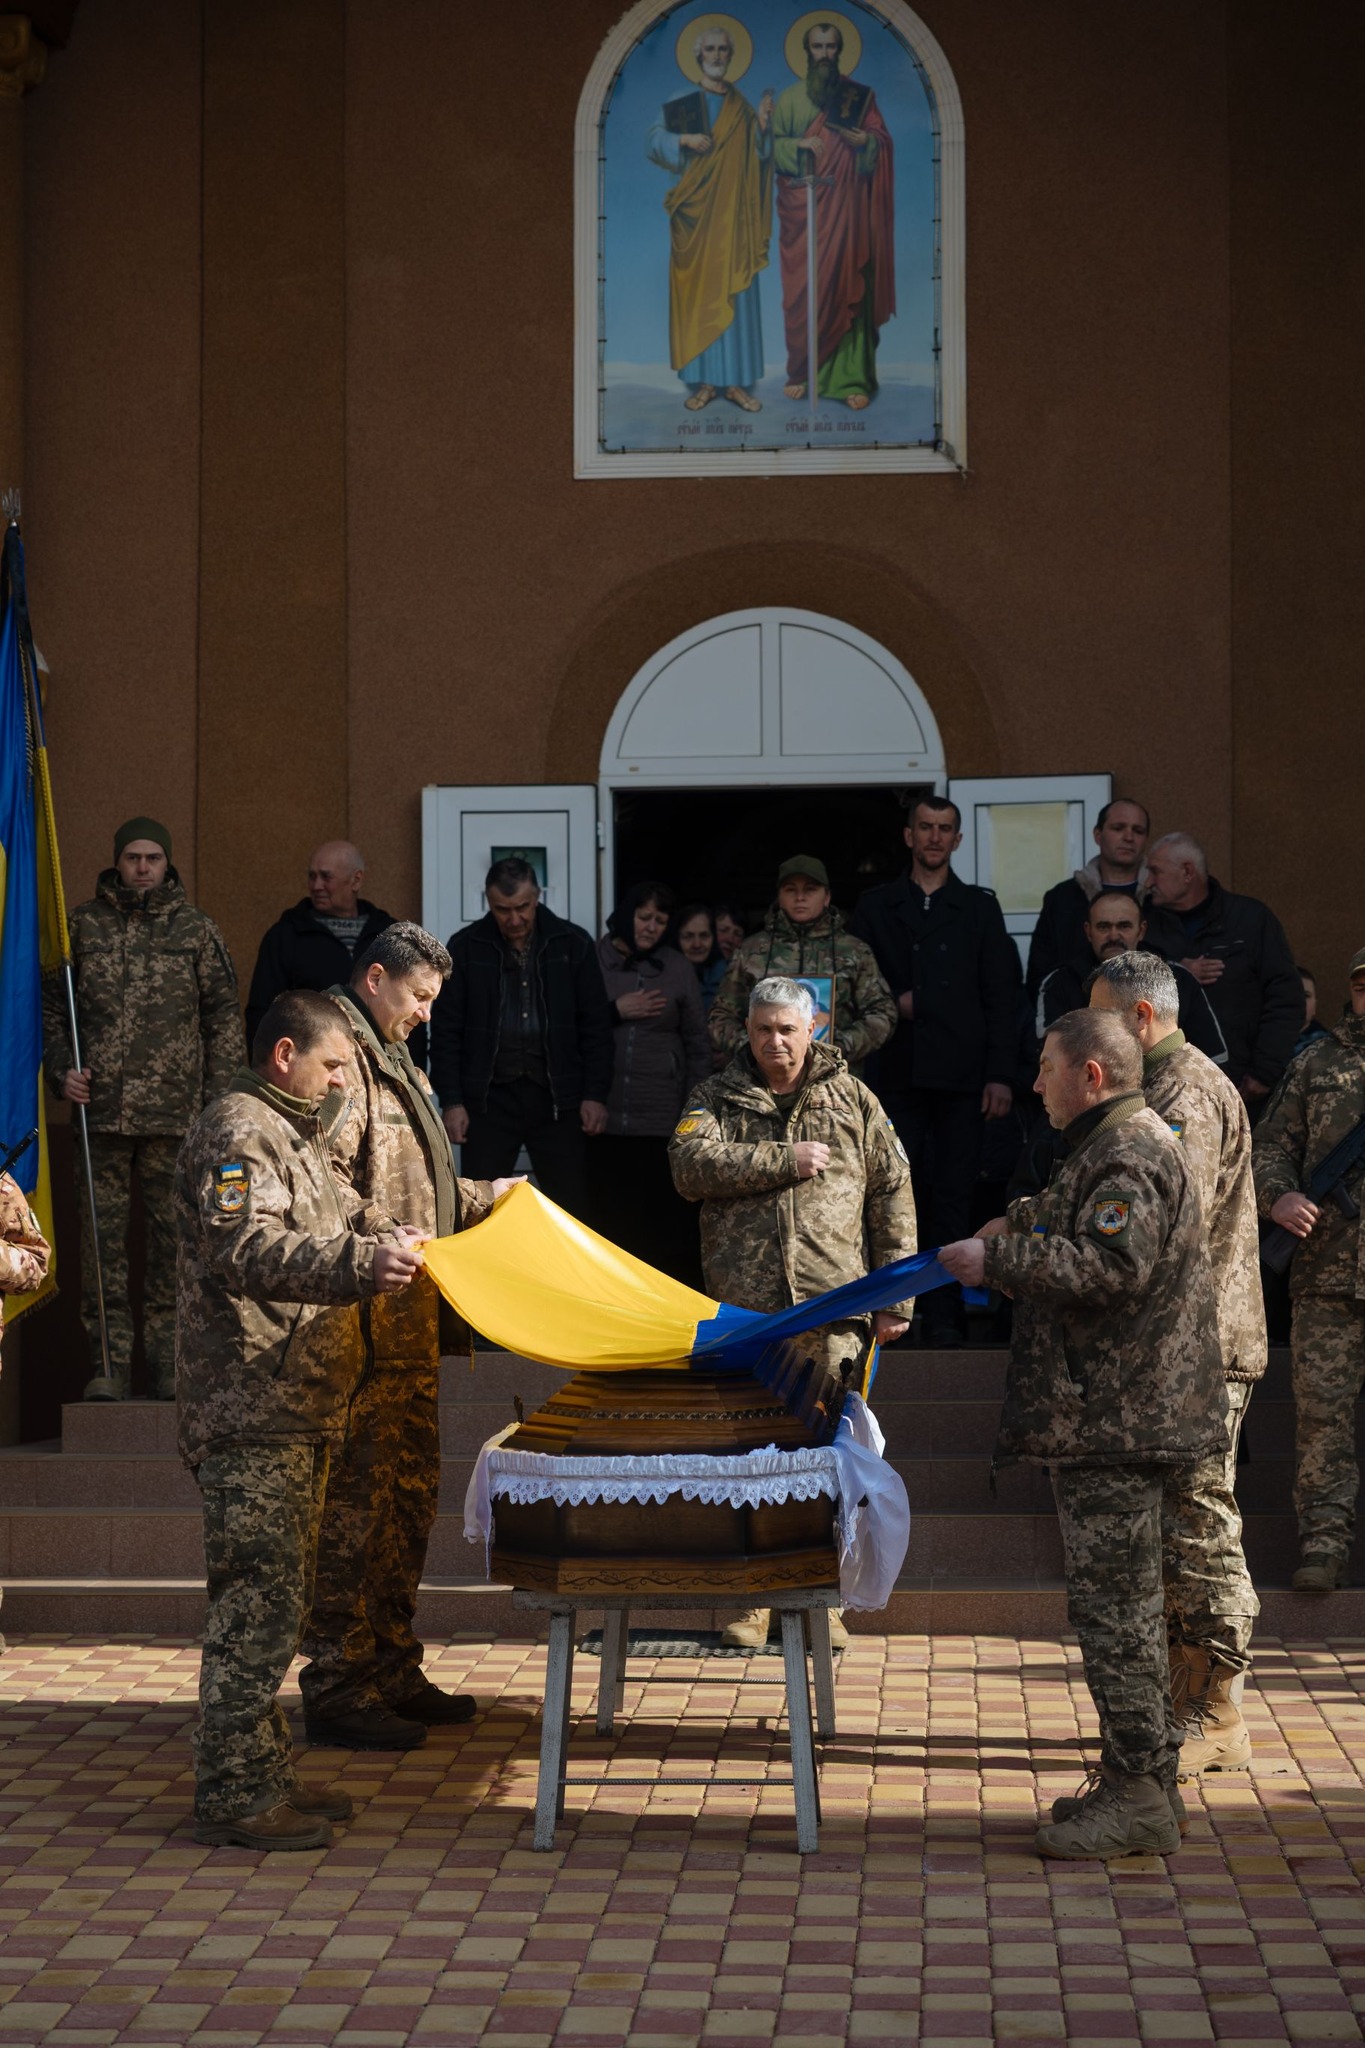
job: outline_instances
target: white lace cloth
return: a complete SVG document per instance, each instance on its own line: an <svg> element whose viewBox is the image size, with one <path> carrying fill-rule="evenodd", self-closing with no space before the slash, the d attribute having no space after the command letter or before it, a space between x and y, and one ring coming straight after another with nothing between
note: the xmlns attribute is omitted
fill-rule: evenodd
<svg viewBox="0 0 1365 2048"><path fill-rule="evenodd" d="M903 1480L883 1459L884 1437L861 1397L847 1395L835 1438L829 1447L783 1452L772 1446L742 1455L713 1457L696 1454L620 1457L560 1457L502 1449L515 1423L484 1444L469 1485L465 1508L465 1538L492 1550L494 1500L502 1497L523 1505L551 1499L558 1506L603 1502L663 1503L673 1494L702 1503L749 1507L826 1497L836 1502L841 1597L848 1608L884 1608L909 1548L910 1507Z"/></svg>

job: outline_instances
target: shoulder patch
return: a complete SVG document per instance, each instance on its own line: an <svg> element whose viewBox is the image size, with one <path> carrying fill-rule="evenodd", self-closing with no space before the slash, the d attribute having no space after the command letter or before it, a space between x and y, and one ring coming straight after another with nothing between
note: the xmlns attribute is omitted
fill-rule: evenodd
<svg viewBox="0 0 1365 2048"><path fill-rule="evenodd" d="M1122 1235L1128 1227L1131 1207L1131 1197L1119 1194L1101 1193L1094 1198L1091 1221L1096 1232L1104 1238L1114 1239Z"/></svg>
<svg viewBox="0 0 1365 2048"><path fill-rule="evenodd" d="M1167 1118L1167 1124L1173 1135L1179 1140L1183 1141L1187 1122L1182 1118Z"/></svg>
<svg viewBox="0 0 1365 2048"><path fill-rule="evenodd" d="M699 1128L699 1115L690 1113L685 1115L676 1125L674 1136L689 1136Z"/></svg>
<svg viewBox="0 0 1365 2048"><path fill-rule="evenodd" d="M250 1178L241 1162L225 1162L214 1168L214 1204L219 1211L230 1214L239 1212L245 1208L249 1196Z"/></svg>
<svg viewBox="0 0 1365 2048"><path fill-rule="evenodd" d="M890 1135L891 1141L897 1153L905 1164L909 1164L908 1157L899 1136L891 1119L888 1117L884 1119L886 1129Z"/></svg>

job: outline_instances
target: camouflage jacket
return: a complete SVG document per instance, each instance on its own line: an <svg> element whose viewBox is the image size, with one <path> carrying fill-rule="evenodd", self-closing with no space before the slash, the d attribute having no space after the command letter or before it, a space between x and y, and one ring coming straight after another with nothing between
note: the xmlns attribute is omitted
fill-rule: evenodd
<svg viewBox="0 0 1365 2048"><path fill-rule="evenodd" d="M82 1061L91 1071L90 1129L129 1136L180 1136L204 1107L223 1092L243 1060L244 1042L234 969L221 932L205 913L189 903L174 868L158 888L142 894L122 887L112 867L100 876L96 897L73 910L70 927ZM54 1090L73 1065L62 980L52 975L44 983L44 1068Z"/></svg>
<svg viewBox="0 0 1365 2048"><path fill-rule="evenodd" d="M1103 1114L1078 1120L1066 1132L1070 1147L1044 1193L1011 1204L1009 1233L985 1240L985 1281L1015 1297L1014 1334L995 1460L1002 1463L1023 1457L1052 1464L1177 1463L1226 1449L1226 1393L1202 1210L1182 1146L1135 1093L1099 1106Z"/></svg>
<svg viewBox="0 0 1365 2048"><path fill-rule="evenodd" d="M32 1293L47 1275L51 1252L26 1197L10 1174L0 1175L0 1335L4 1327L4 1295Z"/></svg>
<svg viewBox="0 0 1365 2048"><path fill-rule="evenodd" d="M1144 1058L1143 1093L1147 1103L1181 1141L1203 1208L1226 1378L1251 1383L1261 1379L1267 1365L1267 1338L1259 1265L1259 1237L1251 1160L1252 1144L1249 1115L1241 1095L1217 1065L1175 1031Z"/></svg>
<svg viewBox="0 0 1365 2048"><path fill-rule="evenodd" d="M1365 1019L1348 1014L1298 1056L1254 1134L1253 1164L1259 1213L1266 1218L1281 1195L1302 1190L1319 1164L1365 1118ZM1360 1220L1344 1219L1334 1201L1326 1200L1311 1233L1295 1253L1290 1270L1290 1293L1365 1298L1365 1231ZM1358 1167L1349 1188L1364 1209L1365 1175Z"/></svg>
<svg viewBox="0 0 1365 2048"><path fill-rule="evenodd" d="M339 984L328 992L343 1010L358 1045L348 1084L336 1107L324 1104L324 1118L335 1171L359 1196L362 1206L358 1227L368 1235L383 1236L398 1222L441 1237L480 1221L493 1206L491 1184L456 1178L450 1143L424 1074L417 1069L405 1044L385 1042L360 998ZM375 1368L436 1365L440 1352L442 1296L424 1273L396 1295L376 1296L369 1305L370 1337ZM455 1341L453 1312L448 1344Z"/></svg>
<svg viewBox="0 0 1365 2048"><path fill-rule="evenodd" d="M669 1146L674 1182L683 1197L701 1202L701 1244L706 1285L715 1299L770 1314L912 1254L916 1247L916 1220L908 1166L892 1126L872 1092L849 1073L842 1055L821 1043L813 1045L807 1080L786 1110L775 1097L746 1046L723 1071L693 1091ZM803 1181L797 1174L793 1147L802 1140L828 1143L833 1157L824 1173ZM854 1355L866 1340L867 1320L858 1319L825 1332L827 1357Z"/></svg>
<svg viewBox="0 0 1365 2048"><path fill-rule="evenodd" d="M834 977L834 1043L851 1065L857 1065L891 1036L897 1024L897 1006L868 944L848 931L842 914L832 907L810 925L797 925L775 904L766 917L764 930L745 940L733 957L717 993L708 1021L711 1042L716 1051L733 1054L747 1043L748 1000L752 988L768 975Z"/></svg>
<svg viewBox="0 0 1365 2048"><path fill-rule="evenodd" d="M375 1244L355 1233L362 1206L358 1196L334 1176L319 1115L243 1069L223 1096L201 1113L182 1145L173 1188L177 1238L176 1376L181 1453L192 1467L209 1451L234 1443L339 1438L345 1431L350 1400L366 1363L358 1304L372 1294Z"/></svg>

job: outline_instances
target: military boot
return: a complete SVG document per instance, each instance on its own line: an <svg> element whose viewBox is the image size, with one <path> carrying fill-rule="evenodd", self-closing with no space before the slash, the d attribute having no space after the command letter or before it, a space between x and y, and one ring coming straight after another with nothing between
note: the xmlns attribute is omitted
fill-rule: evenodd
<svg viewBox="0 0 1365 2048"><path fill-rule="evenodd" d="M1204 1649L1192 1646L1189 1652L1192 1677L1191 1691L1181 1718L1185 1729L1177 1772L1182 1781L1198 1776L1205 1771L1247 1770L1252 1756L1251 1740L1236 1697L1241 1671L1212 1657Z"/></svg>
<svg viewBox="0 0 1365 2048"><path fill-rule="evenodd" d="M755 1608L736 1618L722 1629L721 1643L728 1647L760 1648L767 1644L772 1612L767 1608Z"/></svg>
<svg viewBox="0 0 1365 2048"><path fill-rule="evenodd" d="M1068 1819L1039 1827L1034 1842L1041 1855L1069 1860L1102 1859L1137 1853L1168 1855L1180 1846L1180 1831L1167 1790L1155 1773L1125 1774L1103 1766L1101 1782L1085 1796L1079 1811Z"/></svg>
<svg viewBox="0 0 1365 2048"><path fill-rule="evenodd" d="M1345 1551L1312 1546L1302 1552L1300 1563L1292 1579L1293 1590L1309 1592L1328 1592L1351 1584L1349 1563Z"/></svg>
<svg viewBox="0 0 1365 2048"><path fill-rule="evenodd" d="M1104 1782L1101 1766L1095 1765L1088 1768L1081 1790L1077 1794L1059 1797L1052 1802L1051 1818L1054 1824L1073 1819L1099 1790ZM1167 1789L1169 1803L1182 1840L1190 1827L1188 1812L1177 1785L1173 1781Z"/></svg>
<svg viewBox="0 0 1365 2048"><path fill-rule="evenodd" d="M300 1813L289 1801L280 1801L263 1811L229 1820L196 1822L193 1833L195 1842L211 1846L236 1846L267 1851L284 1850L307 1850L330 1847L334 1838L328 1819L317 1814Z"/></svg>
<svg viewBox="0 0 1365 2048"><path fill-rule="evenodd" d="M335 1821L348 1821L354 1816L354 1806L350 1797L337 1786L311 1785L295 1774L288 1793L288 1804L299 1814Z"/></svg>
<svg viewBox="0 0 1365 2048"><path fill-rule="evenodd" d="M82 1397L86 1402L116 1402L128 1400L130 1395L130 1374L126 1369L111 1376L100 1373L87 1382Z"/></svg>

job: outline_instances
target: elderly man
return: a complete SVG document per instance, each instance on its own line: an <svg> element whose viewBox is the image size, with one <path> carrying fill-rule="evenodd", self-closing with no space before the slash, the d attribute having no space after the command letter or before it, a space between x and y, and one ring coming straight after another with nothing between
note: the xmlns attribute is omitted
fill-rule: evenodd
<svg viewBox="0 0 1365 2048"><path fill-rule="evenodd" d="M174 1179L178 1242L177 1363L180 1450L202 1489L209 1609L204 1635L195 1752L195 1840L267 1850L324 1848L331 1842L330 1820L349 1818L352 1803L343 1793L306 1787L295 1773L287 1724L277 1698L309 1613L330 1453L346 1435L349 1410L365 1367L359 1303L404 1288L419 1271L421 1252L405 1240L386 1246L356 1234L361 1199L334 1177L319 1111L326 1095L344 1085L355 1040L333 1001L315 992L294 992L272 1003L257 1033L252 1062L188 1132Z"/></svg>
<svg viewBox="0 0 1365 2048"><path fill-rule="evenodd" d="M751 989L762 979L775 975L829 982L831 1015L829 1037L854 1068L890 1037L896 1026L896 1005L869 946L847 929L842 913L833 908L827 869L816 856L796 855L784 861L778 869L777 893L761 931L744 940L733 957L721 983L709 1017L710 1041L718 1054L732 1055L746 1044Z"/></svg>
<svg viewBox="0 0 1365 2048"><path fill-rule="evenodd" d="M524 859L510 855L491 866L484 882L488 913L449 939L452 969L433 1011L431 1073L450 1139L461 1147L464 1170L472 1179L491 1180L513 1174L521 1147L527 1148L542 1193L582 1220L588 1215L585 1140L605 1131L612 1076L612 1018L591 935L544 906L534 868Z"/></svg>
<svg viewBox="0 0 1365 2048"><path fill-rule="evenodd" d="M1325 1592L1348 1583L1360 1479L1355 1448L1355 1407L1365 1376L1365 1161L1358 1160L1337 1186L1314 1199L1305 1190L1324 1161L1365 1123L1365 951L1363 947L1349 961L1349 1002L1344 1014L1294 1062L1256 1134L1253 1163L1260 1214L1301 1241L1290 1268L1292 1374L1296 1419L1295 1503L1302 1556L1292 1584L1298 1591Z"/></svg>
<svg viewBox="0 0 1365 2048"><path fill-rule="evenodd" d="M1088 862L1046 892L1028 949L1027 987L1030 997L1035 1000L1047 975L1085 956L1088 942L1082 930L1089 912L1103 893L1125 893L1136 908L1146 888L1147 876L1143 858L1150 831L1149 813L1141 803L1117 797L1101 807L1092 835L1097 851Z"/></svg>
<svg viewBox="0 0 1365 2048"><path fill-rule="evenodd" d="M1083 923L1083 951L1045 975L1037 993L1036 1028L1040 1042L1051 1023L1070 1009L1084 1007L1098 965L1133 950L1155 955L1155 949L1143 946L1148 927L1134 896L1125 890L1103 890L1092 900ZM1204 989L1184 967L1172 967L1179 996L1178 1025L1188 1043L1222 1066L1226 1064L1228 1050Z"/></svg>
<svg viewBox="0 0 1365 2048"><path fill-rule="evenodd" d="M1035 1838L1040 1854L1069 1859L1174 1851L1183 1810L1176 1784L1180 1731L1172 1711L1162 1583L1162 1508L1173 1467L1189 1467L1226 1449L1221 1355L1203 1215L1184 1150L1142 1098L1142 1053L1130 1029L1117 1017L1083 1009L1058 1020L1044 1042L1037 1085L1052 1125L1065 1134L1067 1154L1042 1196L1019 1199L978 1237L943 1248L940 1258L963 1284L995 1286L1015 1298L1014 1336L995 1462L1029 1459L1049 1467L1061 1525L1070 1622L1078 1636L1101 1731L1101 1764L1095 1782L1081 1799L1059 1801Z"/></svg>
<svg viewBox="0 0 1365 2048"><path fill-rule="evenodd" d="M366 867L361 850L346 840L335 840L319 846L308 864L308 894L284 913L262 938L246 1004L246 1034L251 1042L268 1005L282 992L293 989L326 990L349 979L353 963L380 932L395 921L392 914L360 895ZM425 1032L413 1048L424 1057Z"/></svg>
<svg viewBox="0 0 1365 2048"><path fill-rule="evenodd" d="M421 1744L428 1726L467 1720L476 1711L473 1697L447 1693L425 1679L413 1619L438 1499L441 1457L438 1394L442 1302L433 1282L422 1273L398 1296L371 1305L368 1334L372 1368L352 1400L347 1436L332 1461L319 1546L319 1564L300 1683L309 1740L338 1747L404 1749ZM429 1085L407 1052L411 1033L426 1021L451 964L445 947L417 924L398 922L379 934L359 959L347 984L330 989L354 1041L353 1065L328 1127L334 1165L363 1201L361 1228L374 1235L392 1234L398 1221L422 1236L445 1236L481 1220L511 1181L477 1182L456 1179L450 1145Z"/></svg>
<svg viewBox="0 0 1365 2048"><path fill-rule="evenodd" d="M1177 1021L1178 997L1174 971L1153 955L1132 950L1102 963L1090 992L1090 1007L1119 1014L1133 1030L1143 1051L1142 1087L1146 1102L1180 1140L1201 1200L1213 1279L1228 1407L1228 1448L1197 1465L1171 1467L1162 1502L1163 1568L1174 1702L1185 1724L1180 1776L1248 1766L1252 1744L1239 1708L1240 1681L1251 1666L1250 1643L1260 1605L1242 1551L1242 1522L1235 1496L1238 1442L1251 1390L1267 1369L1267 1337L1259 1274L1259 1251L1250 1123L1242 1096L1216 1065L1186 1041Z"/></svg>
<svg viewBox="0 0 1365 2048"><path fill-rule="evenodd" d="M838 1049L814 1040L814 1005L807 987L785 976L762 979L750 993L747 1043L723 1071L694 1090L668 1148L675 1185L684 1197L701 1202L702 1269L714 1298L771 1314L910 1255L916 1248L915 1214L908 1165L892 1126L871 1091L850 1074ZM846 1380L868 1347L868 1323L862 1318L827 1326L811 1339L824 1369ZM769 1610L758 1609L728 1627L725 1641L751 1647L766 1641ZM884 1341L904 1333L913 1304L906 1301L871 1318L872 1334Z"/></svg>
<svg viewBox="0 0 1365 2048"><path fill-rule="evenodd" d="M1176 832L1156 840L1148 855L1150 940L1166 959L1179 962L1204 986L1228 1046L1228 1073L1247 1101L1253 1124L1284 1070L1303 1022L1303 990L1284 928L1263 901L1226 891L1209 873L1205 850L1191 835Z"/></svg>
<svg viewBox="0 0 1365 2048"><path fill-rule="evenodd" d="M44 978L45 1069L50 1083L66 1100L87 1105L98 1241L91 1242L89 1206L82 1198L81 1315L97 1370L83 1392L87 1401L121 1401L129 1396L134 1332L127 1246L134 1177L141 1189L147 1248L143 1294L143 1339L152 1392L158 1400L174 1400L175 1327L173 1178L181 1140L200 1111L227 1087L244 1054L235 970L222 935L212 918L191 904L171 860L171 835L157 820L129 819L114 835L114 865L101 873L94 898L76 907L69 922L82 1067L75 1066L60 978ZM108 1372L101 1347L97 1258L103 1273Z"/></svg>

